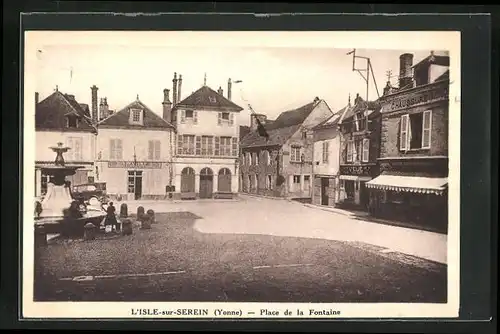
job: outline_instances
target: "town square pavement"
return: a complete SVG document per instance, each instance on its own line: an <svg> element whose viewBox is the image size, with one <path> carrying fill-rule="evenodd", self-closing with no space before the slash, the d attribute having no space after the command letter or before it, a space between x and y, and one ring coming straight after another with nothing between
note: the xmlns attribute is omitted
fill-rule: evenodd
<svg viewBox="0 0 500 334"><path fill-rule="evenodd" d="M447 236L443 234L415 229L382 224L356 219L351 216L333 212L325 211L313 207L305 206L298 202L253 196L240 195L240 199L236 201L224 200L211 200L185 201L166 204L158 201L135 201L127 202L129 212L136 212L138 206L144 206L146 210L152 209L156 212L170 212L189 211L201 217L196 223L194 228L203 233L258 234L276 236L303 237L364 243L385 248L384 252L395 251L444 264L447 264ZM120 204L116 202L117 210Z"/></svg>
<svg viewBox="0 0 500 334"><path fill-rule="evenodd" d="M136 228L131 236L103 235L92 241L53 240L48 247L40 249L35 262L35 300L106 301L167 301L328 302L447 302L446 237L438 234L360 221L348 216L307 207L299 203L280 200L243 196L238 200L205 200L175 203L144 201L127 203L131 214L140 206L155 210L157 221L149 231Z"/></svg>

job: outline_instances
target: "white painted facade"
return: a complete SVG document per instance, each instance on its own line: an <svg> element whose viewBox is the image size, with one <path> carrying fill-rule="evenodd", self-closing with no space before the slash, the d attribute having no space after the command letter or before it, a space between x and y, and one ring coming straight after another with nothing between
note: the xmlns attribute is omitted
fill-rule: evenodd
<svg viewBox="0 0 500 334"><path fill-rule="evenodd" d="M219 193L218 176L221 169L228 169L231 173L231 193L238 193L239 184L239 162L238 158L239 148L239 131L238 112L201 109L194 109L180 108L175 111L175 125L177 129L176 148L174 160L175 164L175 191L180 196L181 189L182 171L189 166L195 173L194 193L200 194L200 172L205 168L209 168L213 174L213 194ZM191 139L186 140L186 136L194 136L194 141L191 145ZM229 149L223 149L223 141L226 148L228 139L230 144ZM201 144L196 144L198 139ZM217 140L219 144L217 150Z"/></svg>
<svg viewBox="0 0 500 334"><path fill-rule="evenodd" d="M166 194L166 186L173 184L173 174L172 153L174 146L173 129L132 129L99 127L98 131L96 159L97 174L96 181L106 182L107 194L133 200L136 193L129 188L129 171L139 171L141 175L141 198L163 198ZM135 161L139 165L134 165Z"/></svg>

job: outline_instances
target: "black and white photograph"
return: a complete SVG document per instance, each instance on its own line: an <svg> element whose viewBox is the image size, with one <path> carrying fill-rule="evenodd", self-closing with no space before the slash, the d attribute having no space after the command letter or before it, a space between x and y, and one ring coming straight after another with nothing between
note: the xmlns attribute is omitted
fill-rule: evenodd
<svg viewBox="0 0 500 334"><path fill-rule="evenodd" d="M460 34L452 31L364 32L341 31L317 32L87 31L29 31L25 33L24 58L24 147L23 314L36 317L76 317L247 318L452 317L458 315L459 286L460 60Z"/></svg>

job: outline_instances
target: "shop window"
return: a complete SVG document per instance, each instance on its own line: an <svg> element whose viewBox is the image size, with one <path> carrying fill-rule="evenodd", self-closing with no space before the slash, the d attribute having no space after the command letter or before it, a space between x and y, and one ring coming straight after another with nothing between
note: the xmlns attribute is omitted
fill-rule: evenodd
<svg viewBox="0 0 500 334"><path fill-rule="evenodd" d="M354 201L355 199L355 182L353 181L346 181L348 180L344 181L344 185L346 196L346 200L349 201Z"/></svg>

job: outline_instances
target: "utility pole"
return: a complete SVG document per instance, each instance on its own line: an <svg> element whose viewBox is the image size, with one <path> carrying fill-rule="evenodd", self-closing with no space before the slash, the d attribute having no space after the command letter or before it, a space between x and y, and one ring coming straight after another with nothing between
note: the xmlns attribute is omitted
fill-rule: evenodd
<svg viewBox="0 0 500 334"><path fill-rule="evenodd" d="M352 70L358 72L366 83L366 101L369 102L369 95L370 75L372 77L377 94L378 98L380 97L379 91L377 85L373 71L370 58L356 55L356 49L354 49L346 54L348 55L353 54L353 61ZM362 59L366 61L366 67L362 68L356 68L356 59ZM365 115L365 130L369 129L368 128L368 115ZM366 77L365 74L363 74L366 73Z"/></svg>

